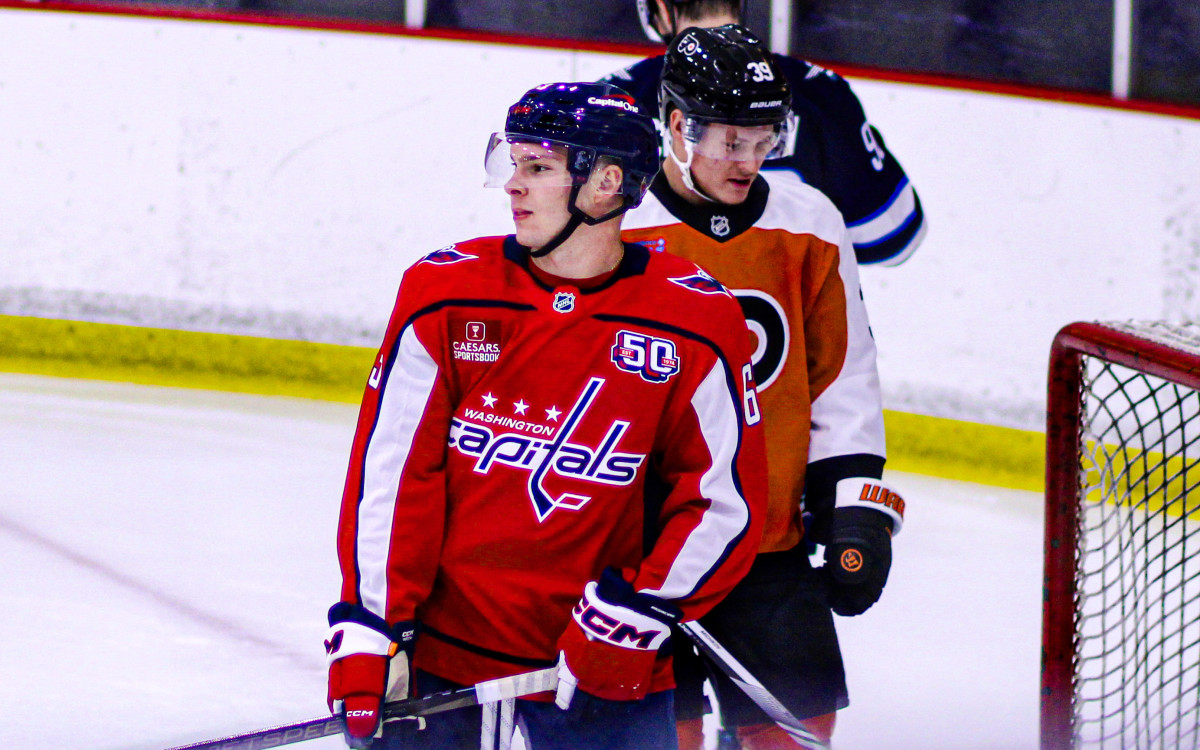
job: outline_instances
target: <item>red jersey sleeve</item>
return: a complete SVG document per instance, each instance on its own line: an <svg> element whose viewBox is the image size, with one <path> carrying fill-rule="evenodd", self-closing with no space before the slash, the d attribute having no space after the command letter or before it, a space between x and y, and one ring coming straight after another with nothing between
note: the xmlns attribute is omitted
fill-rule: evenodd
<svg viewBox="0 0 1200 750"><path fill-rule="evenodd" d="M384 618L389 624L413 618L416 607L427 597L433 585L443 533L446 501L444 471L452 407L441 360L443 328L435 311L421 305L428 294L409 272L404 279L382 345L364 391L343 494L338 533L338 555L343 578L341 598Z"/></svg>
<svg viewBox="0 0 1200 750"><path fill-rule="evenodd" d="M710 342L714 354L686 392L681 391L661 439L656 469L670 489L659 516L659 536L633 581L636 589L673 602L683 610L685 620L697 619L718 603L749 570L762 536L767 494L765 448L750 361L749 338L739 306L731 299L719 329L724 333Z"/></svg>

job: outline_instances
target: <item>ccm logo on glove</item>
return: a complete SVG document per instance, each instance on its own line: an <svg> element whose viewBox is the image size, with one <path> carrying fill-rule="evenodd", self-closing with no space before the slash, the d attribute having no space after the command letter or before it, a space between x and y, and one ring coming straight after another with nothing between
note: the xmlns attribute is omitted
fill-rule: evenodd
<svg viewBox="0 0 1200 750"><path fill-rule="evenodd" d="M655 622L648 630L640 630L632 624L624 622L608 615L598 609L588 596L591 592L585 589L583 597L573 610L573 616L586 631L615 645L623 647L648 650L657 648L665 639L661 623Z"/></svg>
<svg viewBox="0 0 1200 750"><path fill-rule="evenodd" d="M565 710L569 708L576 688L598 698L617 701L641 700L648 693L659 648L669 640L671 625L680 619L681 613L674 604L649 594L635 591L617 570L610 568L604 571L600 579L586 584L582 597L572 611L572 619L558 642L560 653L556 704Z"/></svg>
<svg viewBox="0 0 1200 750"><path fill-rule="evenodd" d="M410 685L409 662L415 633L412 622L402 622L390 626L381 618L358 605L340 602L332 607L329 615L330 629L325 640L328 665L328 703L331 712L345 714L344 734L348 746L357 749L367 748L381 731L380 712L383 703L408 697Z"/></svg>

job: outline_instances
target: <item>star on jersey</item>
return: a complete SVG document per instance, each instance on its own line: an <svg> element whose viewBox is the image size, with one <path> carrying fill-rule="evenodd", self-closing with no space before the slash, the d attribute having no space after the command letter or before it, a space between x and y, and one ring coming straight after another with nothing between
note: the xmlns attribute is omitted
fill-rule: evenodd
<svg viewBox="0 0 1200 750"><path fill-rule="evenodd" d="M561 411L554 407L545 410L546 412L546 418L551 421L558 421L558 417L561 415Z"/></svg>
<svg viewBox="0 0 1200 750"><path fill-rule="evenodd" d="M525 414L528 407L528 404L521 399L514 403L514 409L516 414L523 415Z"/></svg>
<svg viewBox="0 0 1200 750"><path fill-rule="evenodd" d="M490 408L494 407L495 403L497 402L497 398L495 398L490 392L482 396L485 407Z"/></svg>

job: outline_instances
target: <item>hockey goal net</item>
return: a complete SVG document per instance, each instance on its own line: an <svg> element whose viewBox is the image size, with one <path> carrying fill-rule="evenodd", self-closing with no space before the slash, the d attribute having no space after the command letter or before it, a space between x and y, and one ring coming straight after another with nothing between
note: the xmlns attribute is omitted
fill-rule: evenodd
<svg viewBox="0 0 1200 750"><path fill-rule="evenodd" d="M1199 748L1200 739L1200 326L1153 323L1073 323L1059 332L1052 347L1047 422L1046 517L1041 709L1042 750L1077 748Z"/></svg>

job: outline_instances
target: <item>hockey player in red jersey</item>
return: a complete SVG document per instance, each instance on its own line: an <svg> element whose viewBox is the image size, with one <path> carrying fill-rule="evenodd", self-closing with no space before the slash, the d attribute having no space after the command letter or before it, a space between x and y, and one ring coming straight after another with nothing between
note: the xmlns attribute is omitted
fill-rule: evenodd
<svg viewBox="0 0 1200 750"><path fill-rule="evenodd" d="M925 236L927 224L918 195L900 163L888 149L880 132L868 121L861 103L847 81L831 71L795 57L771 54L773 68L787 80L792 91L788 139L762 166L781 180L803 181L825 193L842 213L859 263L889 266L901 264L915 252ZM637 0L638 17L649 39L668 45L678 32L687 27L712 27L744 21L746 0ZM658 112L659 85L664 59L661 55L644 59L603 79L628 91L645 108Z"/></svg>
<svg viewBox="0 0 1200 750"><path fill-rule="evenodd" d="M667 158L643 203L625 219L623 238L697 262L727 284L739 298L758 343L754 363L767 439L769 487L767 520L760 552L749 574L701 623L817 736L831 736L836 711L848 704L844 671L831 610L840 615L859 615L879 599L890 569L892 535L901 529L904 502L881 481L885 458L882 410L874 344L860 290L854 253L845 224L830 199L812 187L759 170L786 142L791 87L762 43L742 26L684 29L667 52L660 86L661 119L667 126ZM733 728L746 750L796 748L796 744L725 678L713 676L724 725ZM689 670L688 650L678 659L676 703L682 748L696 750L701 746L702 669ZM824 567L811 567L805 538L826 545ZM813 516L810 529L802 521L805 510Z"/></svg>
<svg viewBox="0 0 1200 750"><path fill-rule="evenodd" d="M381 701L434 692L558 664L558 690L517 702L516 715L530 750L657 750L675 745L669 637L672 623L698 618L712 608L748 570L761 538L766 489L765 458L745 320L732 293L691 262L620 241L622 214L640 202L660 163L653 123L622 90L606 84L563 83L538 86L509 109L504 132L493 135L486 158L490 184L503 187L511 202L515 235L474 239L435 251L407 270L363 400L342 502L337 546L343 575L341 600L329 610L329 701L347 716L347 738L354 747L476 748L480 745L481 713L469 708L429 717L419 732L412 722L379 723Z"/></svg>

